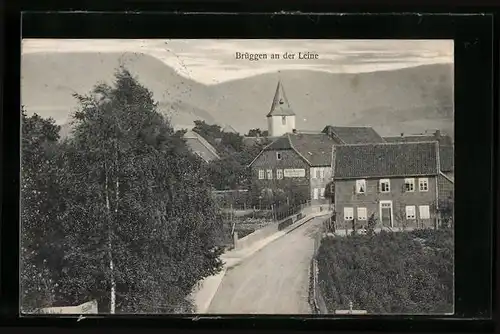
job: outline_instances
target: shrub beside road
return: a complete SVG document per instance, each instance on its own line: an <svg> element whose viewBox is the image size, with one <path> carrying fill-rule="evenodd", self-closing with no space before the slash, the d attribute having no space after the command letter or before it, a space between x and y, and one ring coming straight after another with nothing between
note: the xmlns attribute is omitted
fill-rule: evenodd
<svg viewBox="0 0 500 334"><path fill-rule="evenodd" d="M366 310L370 313L403 313L407 314L424 313L453 313L453 274L454 270L453 245L453 230L445 230L417 230L409 232L381 232L372 236L364 235L357 235L339 238L328 237L323 240L318 253L319 281L329 312L336 310L349 308L349 302L353 302L353 308Z"/></svg>

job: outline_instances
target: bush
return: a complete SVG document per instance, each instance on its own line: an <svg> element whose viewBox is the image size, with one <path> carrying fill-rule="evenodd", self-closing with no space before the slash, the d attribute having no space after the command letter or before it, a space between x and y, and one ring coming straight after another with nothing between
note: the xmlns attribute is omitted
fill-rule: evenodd
<svg viewBox="0 0 500 334"><path fill-rule="evenodd" d="M290 218L286 220L280 223L279 222L278 229L278 230L282 230L293 224L293 222L292 218Z"/></svg>
<svg viewBox="0 0 500 334"><path fill-rule="evenodd" d="M355 309L363 309L372 314L395 313L401 314L430 313L445 313L453 311L453 236L450 230L428 230L408 232L384 232L371 236L356 235L351 237L330 239L324 239L318 252L319 280L329 310L347 309L351 300Z"/></svg>

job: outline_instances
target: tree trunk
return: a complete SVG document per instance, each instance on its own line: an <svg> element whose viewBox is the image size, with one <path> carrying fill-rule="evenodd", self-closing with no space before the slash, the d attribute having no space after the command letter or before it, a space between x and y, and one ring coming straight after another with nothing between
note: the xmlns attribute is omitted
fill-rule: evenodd
<svg viewBox="0 0 500 334"><path fill-rule="evenodd" d="M106 207L108 219L108 255L110 274L110 283L111 287L110 296L110 314L115 314L116 294L116 283L114 277L114 264L112 252L112 239L111 216L111 209L109 195L110 197L108 181L109 182L108 170L105 162L104 168L105 166L105 191Z"/></svg>

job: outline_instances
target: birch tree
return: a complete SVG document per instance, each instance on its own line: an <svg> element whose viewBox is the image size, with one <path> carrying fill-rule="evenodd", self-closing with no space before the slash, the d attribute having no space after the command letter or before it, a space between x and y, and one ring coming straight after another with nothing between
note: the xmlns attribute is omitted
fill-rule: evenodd
<svg viewBox="0 0 500 334"><path fill-rule="evenodd" d="M218 271L221 266L216 240L222 229L212 198L205 171L201 162L189 152L180 134L174 132L167 120L157 110L157 103L152 99L152 94L125 70L121 69L116 75L114 86L99 84L87 96L77 96L81 108L74 114L73 136L65 145L65 187L67 194L64 199L67 209L63 216L67 250L64 276L67 298L75 300L92 296L107 307L108 312L173 312L181 306L186 307L185 298L197 281Z"/></svg>

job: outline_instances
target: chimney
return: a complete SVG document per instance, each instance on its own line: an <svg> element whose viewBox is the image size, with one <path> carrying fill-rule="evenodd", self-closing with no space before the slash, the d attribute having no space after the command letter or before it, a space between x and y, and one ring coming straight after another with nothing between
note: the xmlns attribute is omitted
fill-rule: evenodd
<svg viewBox="0 0 500 334"><path fill-rule="evenodd" d="M404 133L401 133L400 136L403 137L404 137Z"/></svg>
<svg viewBox="0 0 500 334"><path fill-rule="evenodd" d="M440 139L441 135L441 133L439 129L435 131L435 135L436 139Z"/></svg>

